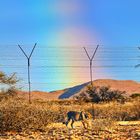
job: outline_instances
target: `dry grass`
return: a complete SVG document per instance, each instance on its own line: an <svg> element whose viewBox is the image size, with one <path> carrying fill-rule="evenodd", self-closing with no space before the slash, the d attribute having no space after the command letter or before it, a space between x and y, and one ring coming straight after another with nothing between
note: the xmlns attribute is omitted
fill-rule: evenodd
<svg viewBox="0 0 140 140"><path fill-rule="evenodd" d="M26 100L14 98L12 99L13 98L10 99L1 101L0 104L0 130L3 131L9 131L13 130L17 131L30 130L39 130L41 131L46 130L47 126L52 123L58 123L63 121L65 117L67 112L71 110L76 111L81 111L81 110L90 112L93 116L94 120L93 123L98 125L93 125L99 127L93 129L103 129L109 127L114 121L131 120L139 120L140 118L140 102L138 101L129 102L124 104L119 104L115 102L105 104L96 104L92 105L91 103L80 103L73 101L66 101L68 100L60 101L51 101L45 102L39 101L35 101L31 104L29 104Z"/></svg>
<svg viewBox="0 0 140 140"><path fill-rule="evenodd" d="M106 104L98 105L95 106L95 117L98 118L109 118L116 121L124 121L135 120L139 120L140 118L140 109L139 111L140 106L140 102L138 101L134 101L132 102L128 102L124 104L121 104L114 102Z"/></svg>

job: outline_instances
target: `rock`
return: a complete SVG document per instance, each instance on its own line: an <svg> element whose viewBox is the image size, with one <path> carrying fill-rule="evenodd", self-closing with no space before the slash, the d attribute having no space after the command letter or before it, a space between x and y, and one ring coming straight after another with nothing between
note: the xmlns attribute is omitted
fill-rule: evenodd
<svg viewBox="0 0 140 140"><path fill-rule="evenodd" d="M35 139L34 136L29 136L29 140L30 139L34 140Z"/></svg>
<svg viewBox="0 0 140 140"><path fill-rule="evenodd" d="M140 139L140 132L136 132L135 134L135 138L136 137Z"/></svg>

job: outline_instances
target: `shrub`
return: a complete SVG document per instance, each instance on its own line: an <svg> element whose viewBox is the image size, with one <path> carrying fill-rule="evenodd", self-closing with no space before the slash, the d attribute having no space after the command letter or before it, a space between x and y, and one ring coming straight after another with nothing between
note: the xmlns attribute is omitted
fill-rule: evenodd
<svg viewBox="0 0 140 140"><path fill-rule="evenodd" d="M110 118L111 120L118 121L123 121L138 120L140 119L140 112L139 108L140 106L140 102L137 101L137 102L128 103L122 104L115 102L114 102L103 104L96 105L94 108L94 112L95 118L101 119L105 119Z"/></svg>
<svg viewBox="0 0 140 140"><path fill-rule="evenodd" d="M125 97L123 96L125 92L123 91L115 90L111 90L110 87L106 87L105 86L101 87L92 87L94 88L88 87L87 94L89 94L89 98L90 97L92 102L98 103L101 102L105 102L116 101L123 102L125 101Z"/></svg>
<svg viewBox="0 0 140 140"><path fill-rule="evenodd" d="M10 75L9 76L5 74L5 73L0 71L0 85L3 85L0 87L4 87L0 89L0 100L11 97L15 96L17 92L17 86L16 85L19 81L19 80L16 75L16 73L14 73Z"/></svg>
<svg viewBox="0 0 140 140"><path fill-rule="evenodd" d="M78 101L81 102L90 102L90 100L87 94L83 92L82 93L73 97L73 99Z"/></svg>
<svg viewBox="0 0 140 140"><path fill-rule="evenodd" d="M34 103L30 105L26 101L22 101L17 99L10 99L8 100L4 100L1 102L0 111L0 130L3 131L7 131L14 130L19 131L29 129L38 130L45 130L46 126L51 123L60 121L63 117L60 117L60 115L57 111L53 110L48 105L44 106L40 104L34 104Z"/></svg>
<svg viewBox="0 0 140 140"><path fill-rule="evenodd" d="M135 93L130 96L130 97L134 99L135 98L140 98L140 93Z"/></svg>

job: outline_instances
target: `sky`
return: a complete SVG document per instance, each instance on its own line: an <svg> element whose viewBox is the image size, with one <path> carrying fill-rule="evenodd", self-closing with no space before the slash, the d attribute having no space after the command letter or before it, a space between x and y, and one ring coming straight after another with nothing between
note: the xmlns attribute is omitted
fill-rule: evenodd
<svg viewBox="0 0 140 140"><path fill-rule="evenodd" d="M0 0L0 70L8 74L16 72L18 77L21 78L20 85L24 90L28 90L27 77L27 60L18 47L18 43L23 48L28 55L29 55L35 43L38 43L31 59L31 74L32 90L52 91L55 90L62 89L90 81L89 70L89 62L83 48L85 46L91 57L97 45L99 45L99 48L93 61L93 79L108 79L131 80L140 81L140 69L134 66L140 63L139 56L140 51L138 48L140 41L139 42L140 32L140 7L139 9L140 1L138 0L71 0Z"/></svg>

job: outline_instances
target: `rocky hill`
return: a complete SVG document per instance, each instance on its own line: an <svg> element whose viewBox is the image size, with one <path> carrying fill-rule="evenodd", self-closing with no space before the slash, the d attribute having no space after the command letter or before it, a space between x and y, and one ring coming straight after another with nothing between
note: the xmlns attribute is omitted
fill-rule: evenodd
<svg viewBox="0 0 140 140"><path fill-rule="evenodd" d="M71 98L76 95L83 91L84 91L88 88L86 87L91 83L87 82L89 83L86 83L69 88L62 90L55 91L51 92L33 91L31 95L32 95L32 99L37 99L50 100L63 99L67 99ZM109 87L113 90L116 90L125 91L128 96L135 93L140 93L140 83L130 80L120 80L104 79L101 79L93 81L93 85L96 86L111 86ZM24 98L28 98L28 93L26 92L20 92L19 96L23 97Z"/></svg>

